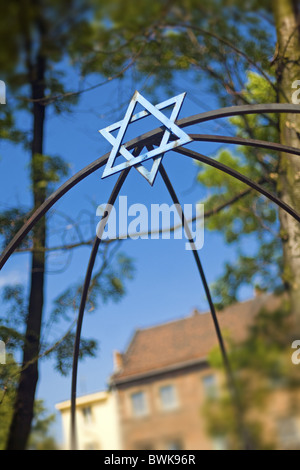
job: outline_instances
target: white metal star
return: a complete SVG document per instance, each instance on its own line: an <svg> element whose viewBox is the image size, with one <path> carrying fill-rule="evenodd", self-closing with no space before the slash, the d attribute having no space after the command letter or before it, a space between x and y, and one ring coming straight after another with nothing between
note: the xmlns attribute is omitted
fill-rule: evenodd
<svg viewBox="0 0 300 470"><path fill-rule="evenodd" d="M112 145L113 147L103 173L102 178L112 175L132 166L134 166L147 180L152 185L153 185L159 166L165 152L173 149L178 146L186 144L192 140L182 129L174 123L180 111L186 92L176 96L154 106L138 92L136 90L128 107L123 120L113 124L99 131ZM130 153L122 143L123 138L127 128L130 123L141 119L149 115L150 113L164 125L165 129L160 145L156 148L145 152L136 157ZM168 118L160 111L172 105L174 105L170 118ZM141 164L143 162L152 158L154 159L152 167L150 171ZM121 154L127 161L114 166L115 159ZM145 109L137 114L133 115L137 103L140 103ZM169 141L171 134L176 135L177 140ZM117 136L115 137L110 133L119 129Z"/></svg>

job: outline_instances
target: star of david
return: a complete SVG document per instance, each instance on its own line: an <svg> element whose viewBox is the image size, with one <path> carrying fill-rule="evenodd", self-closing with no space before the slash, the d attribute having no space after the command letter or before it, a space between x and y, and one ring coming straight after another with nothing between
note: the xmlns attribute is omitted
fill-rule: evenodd
<svg viewBox="0 0 300 470"><path fill-rule="evenodd" d="M134 166L139 173L146 178L152 186L156 176L164 153L178 146L186 144L192 140L182 129L174 123L179 113L186 93L183 93L160 103L155 106L143 97L140 93L136 91L131 99L123 120L113 124L99 131L113 146L103 173L102 178L112 175L130 167ZM131 154L122 143L122 140L129 124L150 115L151 114L162 123L165 129L160 145L156 148L152 148L137 156ZM170 118L167 117L160 111L173 105L173 107ZM150 171L141 163L149 159L153 159L153 164ZM127 160L124 162L114 166L115 160L120 154ZM143 106L144 110L134 115L134 110L138 102ZM112 132L118 130L117 137L112 136ZM169 140L174 134L178 140Z"/></svg>

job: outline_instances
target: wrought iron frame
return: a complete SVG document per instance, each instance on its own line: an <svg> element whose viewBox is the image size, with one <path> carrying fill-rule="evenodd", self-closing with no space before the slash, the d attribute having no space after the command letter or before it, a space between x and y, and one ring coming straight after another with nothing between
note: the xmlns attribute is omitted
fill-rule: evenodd
<svg viewBox="0 0 300 470"><path fill-rule="evenodd" d="M76 409L77 375L81 332L86 302L93 269L101 239L111 208L114 204L131 168L131 166L121 172L110 196L107 208L99 225L98 232L93 244L84 281L77 321L73 358L71 396L71 445L72 449L77 449L76 428ZM59 199L81 181L107 163L109 156L109 152L82 169L68 180L46 199L41 206L37 208L7 246L0 257L0 270L33 227ZM284 113L300 113L300 106L289 104L260 104L229 107L198 114L176 121L176 125L182 128L221 118L253 114ZM209 157L187 148L177 147L172 151L211 166L237 179L266 197L290 215L298 222L300 222L300 214L282 200L267 190L260 184L235 170ZM192 249L197 267L206 295L223 360L228 383L236 403L238 424L243 435L246 448L250 446L247 433L243 426L240 413L239 397L237 393L232 372L212 298L199 255L197 249ZM205 142L216 142L249 146L291 154L300 156L300 149L295 148L267 141L215 135L197 134L189 134L192 141ZM133 155L138 156L142 149L147 146L149 152L162 137L165 131L163 128L158 128L123 144L128 151L134 149ZM174 189L162 164L160 164L159 171L169 193L177 208L181 207ZM182 209L178 209L190 243L193 248L194 242Z"/></svg>

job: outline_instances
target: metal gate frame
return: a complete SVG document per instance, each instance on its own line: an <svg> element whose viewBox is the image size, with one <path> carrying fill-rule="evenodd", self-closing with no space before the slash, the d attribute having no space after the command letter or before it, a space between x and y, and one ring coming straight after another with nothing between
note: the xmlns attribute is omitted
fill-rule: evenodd
<svg viewBox="0 0 300 470"><path fill-rule="evenodd" d="M71 449L77 449L76 426L76 409L77 377L81 332L84 314L93 268L100 243L111 209L114 204L131 168L127 168L121 172L110 196L107 207L99 224L98 232L93 244L84 281L77 321L73 358L71 396ZM159 172L176 207L188 237L209 305L214 326L222 356L228 384L235 402L237 413L237 422L245 444L245 448L251 448L249 437L242 421L240 403L224 342L210 291L198 253L194 246L194 242L179 201L165 169L161 163L159 167ZM59 199L81 181L106 164L109 157L109 152L82 169L68 180L47 198L44 202L31 216L9 243L0 257L0 271L5 264L28 233ZM300 113L300 106L289 104L275 104L248 105L228 107L198 114L178 120L174 123L181 128L199 124L221 118L253 114L280 113ZM213 167L237 179L266 197L273 202L300 223L300 214L281 199L265 189L259 184L235 170L209 157L184 147L176 147L172 151ZM300 156L300 149L271 142L244 138L202 134L188 134L193 142L215 142L242 145L287 153ZM124 145L127 150L133 150L133 155L137 157L143 148L153 149L153 145L158 145L164 131L161 127L130 140Z"/></svg>

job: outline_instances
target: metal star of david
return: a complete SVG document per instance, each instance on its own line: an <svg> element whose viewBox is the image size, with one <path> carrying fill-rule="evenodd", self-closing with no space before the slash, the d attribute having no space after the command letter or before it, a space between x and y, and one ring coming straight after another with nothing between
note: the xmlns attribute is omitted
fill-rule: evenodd
<svg viewBox="0 0 300 470"><path fill-rule="evenodd" d="M152 186L155 179L164 153L177 147L193 140L179 127L174 123L180 111L186 92L169 99L154 106L139 93L136 90L128 107L123 120L113 124L99 131L113 146L103 173L102 178L106 177L133 166L141 173ZM160 145L156 148L145 152L137 156L131 154L122 143L122 140L129 124L150 115L151 114L164 125L165 129ZM170 118L167 118L161 111L169 106L174 105ZM150 171L142 165L142 162L153 158L154 162ZM121 154L127 161L114 166L115 160ZM133 115L137 103L139 103L144 107L143 111ZM171 134L176 135L177 140L169 141ZM117 136L115 137L110 133L119 129Z"/></svg>

